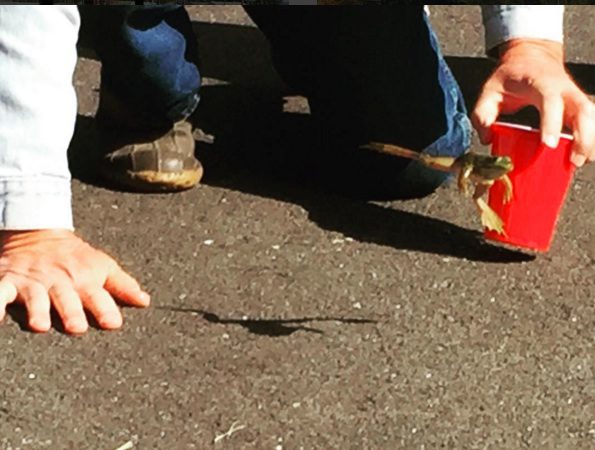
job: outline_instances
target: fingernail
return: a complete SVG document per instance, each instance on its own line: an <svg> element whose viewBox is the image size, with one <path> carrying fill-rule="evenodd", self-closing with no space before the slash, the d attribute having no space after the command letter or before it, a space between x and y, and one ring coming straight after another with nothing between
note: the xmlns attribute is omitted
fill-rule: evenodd
<svg viewBox="0 0 595 450"><path fill-rule="evenodd" d="M47 320L37 318L33 318L29 323L30 326L33 330L42 332L47 331L49 330L51 326L51 322Z"/></svg>
<svg viewBox="0 0 595 450"><path fill-rule="evenodd" d="M83 333L88 330L86 329L88 328L87 323L81 320L77 319L71 319L66 322L65 327L69 332L77 334L82 333Z"/></svg>
<svg viewBox="0 0 595 450"><path fill-rule="evenodd" d="M123 325L123 320L121 315L117 313L106 313L99 319L99 323L102 328L113 329L119 328Z"/></svg>
<svg viewBox="0 0 595 450"><path fill-rule="evenodd" d="M548 147L554 149L558 147L559 139L559 137L552 135L545 135L543 138L542 142Z"/></svg>
<svg viewBox="0 0 595 450"><path fill-rule="evenodd" d="M574 152L571 156L571 162L577 167L582 167L585 163L586 161L586 157L583 155L575 153Z"/></svg>
<svg viewBox="0 0 595 450"><path fill-rule="evenodd" d="M142 291L140 295L141 300L145 303L147 304L150 303L151 296L147 293L148 292Z"/></svg>

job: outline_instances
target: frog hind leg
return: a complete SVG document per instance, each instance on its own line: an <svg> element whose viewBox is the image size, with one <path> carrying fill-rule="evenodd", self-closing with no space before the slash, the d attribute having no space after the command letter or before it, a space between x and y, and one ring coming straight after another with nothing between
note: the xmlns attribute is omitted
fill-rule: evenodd
<svg viewBox="0 0 595 450"><path fill-rule="evenodd" d="M481 214L481 221L483 226L489 230L494 231L504 236L507 236L504 228L504 224L502 220L498 215L483 199L480 198L475 200L475 202Z"/></svg>
<svg viewBox="0 0 595 450"><path fill-rule="evenodd" d="M462 192L465 196L469 196L469 181L471 174L473 170L473 165L464 165L461 169L458 175L457 182L458 187L460 192Z"/></svg>
<svg viewBox="0 0 595 450"><path fill-rule="evenodd" d="M504 223L498 215L482 198L491 184L478 184L474 193L473 200L479 211L482 225L484 227L491 231L495 231L500 234L506 236Z"/></svg>
<svg viewBox="0 0 595 450"><path fill-rule="evenodd" d="M505 204L510 202L512 200L513 194L513 187L512 183L510 179L507 175L505 175L498 180L504 184L505 188L504 198L503 200Z"/></svg>

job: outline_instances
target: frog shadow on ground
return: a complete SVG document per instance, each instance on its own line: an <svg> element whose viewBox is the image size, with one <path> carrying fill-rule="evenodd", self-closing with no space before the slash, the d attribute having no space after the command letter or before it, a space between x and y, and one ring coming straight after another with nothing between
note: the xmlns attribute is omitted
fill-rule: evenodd
<svg viewBox="0 0 595 450"><path fill-rule="evenodd" d="M252 334L271 337L282 337L291 335L296 332L301 331L318 334L324 334L323 330L303 325L303 324L323 322L336 322L342 324L360 325L363 324L376 324L377 320L354 318L330 317L312 317L289 319L264 319L242 318L237 319L231 318L222 318L215 313L199 309L172 307L174 306L159 306L158 309L179 313L190 313L200 315L207 323L242 327Z"/></svg>

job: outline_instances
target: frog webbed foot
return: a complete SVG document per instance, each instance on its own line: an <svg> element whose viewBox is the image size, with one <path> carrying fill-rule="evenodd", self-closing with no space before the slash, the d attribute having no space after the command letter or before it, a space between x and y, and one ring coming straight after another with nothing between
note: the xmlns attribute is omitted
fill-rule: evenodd
<svg viewBox="0 0 595 450"><path fill-rule="evenodd" d="M480 212L482 226L486 228L491 231L494 231L505 236L506 236L504 223L495 211L481 198L476 198L475 202Z"/></svg>
<svg viewBox="0 0 595 450"><path fill-rule="evenodd" d="M482 183L478 183L473 197L474 202L479 210L482 226L489 230L498 232L499 234L506 235L504 228L504 223L498 215L482 198L492 184L494 182L486 182Z"/></svg>

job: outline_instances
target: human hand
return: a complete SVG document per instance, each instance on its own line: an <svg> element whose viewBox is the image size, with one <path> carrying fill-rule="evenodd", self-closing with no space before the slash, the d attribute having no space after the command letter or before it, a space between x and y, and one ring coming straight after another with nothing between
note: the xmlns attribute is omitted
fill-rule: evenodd
<svg viewBox="0 0 595 450"><path fill-rule="evenodd" d="M51 328L50 309L52 304L62 319L66 333L81 334L88 330L88 324L84 309L93 315L102 329L116 329L121 327L123 319L114 297L128 305L146 307L150 302L150 296L141 289L136 280L129 275L108 255L94 248L68 230L35 230L31 231L0 231L0 321L4 318L7 304L17 301L24 304L28 313L28 325L35 332L46 332Z"/></svg>
<svg viewBox="0 0 595 450"><path fill-rule="evenodd" d="M505 43L500 49L500 63L483 87L471 118L483 144L491 142L490 126L497 120L500 113L508 114L530 105L536 106L540 113L542 142L549 147L556 148L564 124L573 131L574 139L571 160L578 167L595 160L595 106L576 84L565 70L562 44L548 41L524 39L517 39Z"/></svg>

